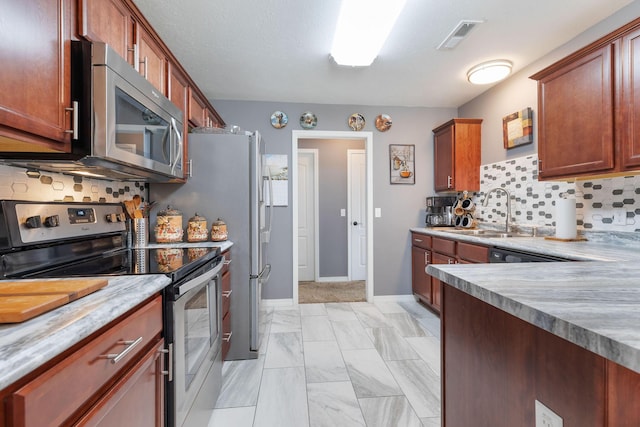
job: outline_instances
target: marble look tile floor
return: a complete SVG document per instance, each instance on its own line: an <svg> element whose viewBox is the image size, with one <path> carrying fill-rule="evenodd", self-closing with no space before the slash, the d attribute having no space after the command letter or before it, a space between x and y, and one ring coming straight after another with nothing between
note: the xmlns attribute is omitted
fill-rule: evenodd
<svg viewBox="0 0 640 427"><path fill-rule="evenodd" d="M221 394L208 427L352 427L440 427L440 350L439 317L411 299L398 302L304 304L286 307L266 307L261 328L265 332L259 358L254 360L228 361L223 364L223 384Z"/></svg>

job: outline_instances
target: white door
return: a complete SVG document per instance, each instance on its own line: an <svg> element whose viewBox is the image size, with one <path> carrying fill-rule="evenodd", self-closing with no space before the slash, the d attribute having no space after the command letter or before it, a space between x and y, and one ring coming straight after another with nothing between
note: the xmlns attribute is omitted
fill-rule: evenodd
<svg viewBox="0 0 640 427"><path fill-rule="evenodd" d="M366 161L365 150L348 150L348 200L349 208L348 223L349 237L348 235L349 247L349 272L350 280L365 280L367 273L367 261L366 256L367 252L366 229L366 206L365 202L366 196Z"/></svg>
<svg viewBox="0 0 640 427"><path fill-rule="evenodd" d="M316 168L317 150L305 150L301 149L298 153L298 281L314 281L316 277L315 272L315 242L316 182Z"/></svg>

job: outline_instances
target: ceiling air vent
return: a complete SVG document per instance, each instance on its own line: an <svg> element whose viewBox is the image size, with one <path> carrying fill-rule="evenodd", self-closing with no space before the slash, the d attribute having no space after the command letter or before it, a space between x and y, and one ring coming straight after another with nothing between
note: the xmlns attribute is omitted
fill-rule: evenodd
<svg viewBox="0 0 640 427"><path fill-rule="evenodd" d="M469 33L476 25L483 22L479 20L461 20L456 26L441 43L437 47L438 50L454 49Z"/></svg>

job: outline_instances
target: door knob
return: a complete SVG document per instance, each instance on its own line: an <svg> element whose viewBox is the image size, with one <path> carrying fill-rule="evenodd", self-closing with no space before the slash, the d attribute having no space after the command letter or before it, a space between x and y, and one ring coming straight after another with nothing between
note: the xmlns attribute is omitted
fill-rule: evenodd
<svg viewBox="0 0 640 427"><path fill-rule="evenodd" d="M357 226L358 224L357 220L356 222L355 220L353 223L354 226Z"/></svg>

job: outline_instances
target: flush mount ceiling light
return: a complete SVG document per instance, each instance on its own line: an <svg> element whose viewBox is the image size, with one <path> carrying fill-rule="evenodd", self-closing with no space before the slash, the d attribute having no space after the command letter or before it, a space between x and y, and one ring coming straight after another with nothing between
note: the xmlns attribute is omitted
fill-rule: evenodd
<svg viewBox="0 0 640 427"><path fill-rule="evenodd" d="M342 0L342 4L331 51L331 55L338 65L359 66L369 66L376 58L407 0Z"/></svg>
<svg viewBox="0 0 640 427"><path fill-rule="evenodd" d="M467 73L468 81L473 84L487 84L499 81L507 77L511 72L512 66L512 62L507 60L492 60L477 65L471 68Z"/></svg>

